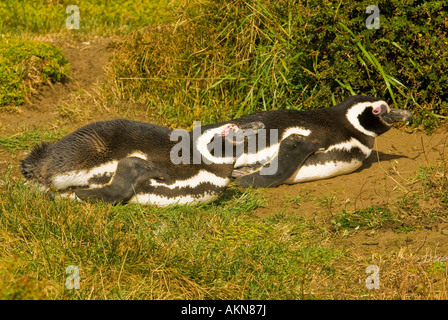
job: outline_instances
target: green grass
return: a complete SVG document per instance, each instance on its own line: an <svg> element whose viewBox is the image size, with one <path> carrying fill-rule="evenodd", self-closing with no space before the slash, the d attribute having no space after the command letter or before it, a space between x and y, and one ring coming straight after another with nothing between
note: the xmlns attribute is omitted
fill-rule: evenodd
<svg viewBox="0 0 448 320"><path fill-rule="evenodd" d="M369 62L376 72L380 74L386 86L386 90L387 90L394 104L397 104L395 97L394 89L404 96L406 96L405 89L407 92L407 87L394 77L386 73L383 67L374 54L373 54L367 50L365 45L363 45L356 35L343 23L339 23L342 28L350 35L355 43L362 53L365 60L359 55L357 55L358 60L365 66L368 71L369 68L364 60ZM391 42L396 46L403 51L403 50L396 42ZM385 39L381 39L377 41L390 42L389 40ZM379 95L384 96L384 92ZM351 93L354 94L354 92Z"/></svg>
<svg viewBox="0 0 448 320"><path fill-rule="evenodd" d="M57 47L41 42L16 38L0 38L0 107L7 105L22 105L31 92L36 92L39 87L46 84L63 81L67 76L69 72L68 60Z"/></svg>
<svg viewBox="0 0 448 320"><path fill-rule="evenodd" d="M376 206L372 206L365 209L358 210L352 213L347 212L344 210L340 216L332 222L338 227L348 229L361 228L359 227L377 228L384 227L385 224L396 221L396 217L390 209L383 207Z"/></svg>
<svg viewBox="0 0 448 320"><path fill-rule="evenodd" d="M56 48L24 39L57 36L83 41L95 36L121 36L121 42L107 70L105 85L91 96L124 113L133 110L133 101L143 105L150 119L174 127L189 127L195 119L208 123L260 110L283 108L311 109L337 103L346 95L358 93L382 95L417 114L414 125L432 129L446 118L446 76L437 71L446 69L445 31L446 5L439 0L403 10L402 1L381 2L382 24L380 31L364 30L366 2L318 6L312 1L236 1L174 2L172 6L166 1L15 1L8 0L0 2L0 54L0 82L10 105L21 104L34 86L24 79L41 79L39 83L61 80L67 74L66 61ZM83 204L42 194L9 171L0 176L0 299L307 299L429 298L446 297L446 262L403 251L386 253L350 251L341 240L356 234L390 231L409 233L433 228L448 215L447 163L421 168L414 180L423 187L391 203L351 211L336 209L341 199L332 195L316 197L313 193L287 196L283 205L276 204L276 214L256 215L269 209L265 190L241 190L232 186L213 204L195 207L181 206L166 208L132 205ZM14 154L27 150L40 141L55 141L66 133L63 126L57 131L35 130L0 136L0 150ZM61 116L71 120L90 116L89 100L55 107ZM368 292L365 287L365 266L380 264L382 291ZM67 30L65 8L73 3L80 8L80 30ZM80 290L65 288L68 265L80 267ZM315 211L313 218L306 220L306 206ZM15 170L19 165L8 163Z"/></svg>
<svg viewBox="0 0 448 320"><path fill-rule="evenodd" d="M208 206L160 208L132 205L115 207L104 204L88 205L62 200L51 200L47 196L37 193L21 181L13 183L5 176L0 184L0 274L8 274L8 281L0 282L0 296L4 299L30 299L39 298L62 299L70 298L83 299L165 299L296 299L308 297L310 281L319 276L331 276L332 265L342 254L308 233L304 222L295 218L273 218L259 219L252 216L249 208L255 208L264 202L261 197L249 190L244 193L238 192L231 201L218 202ZM64 287L67 276L64 271L68 265L77 265L80 271L80 290L70 290Z"/></svg>
<svg viewBox="0 0 448 320"><path fill-rule="evenodd" d="M63 137L67 133L62 130L54 132L45 131L41 130L36 130L32 131L25 131L9 136L0 136L0 150L4 149L9 152L14 152L20 150L28 150L36 144L45 141L51 142L56 141Z"/></svg>
<svg viewBox="0 0 448 320"><path fill-rule="evenodd" d="M145 28L130 33L118 49L108 70L107 87L113 97L137 102L148 106L151 114L156 113L161 122L183 127L190 126L195 119L206 123L225 120L257 111L286 108L306 110L338 103L348 95L361 94L382 97L395 107L411 110L414 115L413 126L430 131L447 118L447 109L445 89L448 79L445 75L436 76L436 69L443 70L448 64L444 38L446 14L446 3L439 1L408 8L400 1L380 2L381 16L391 18L382 20L380 30L368 30L365 26L365 8L369 5L368 1L335 5L322 5L317 2L285 1L211 1L182 3L175 15L176 24Z"/></svg>
<svg viewBox="0 0 448 320"><path fill-rule="evenodd" d="M104 35L123 34L142 26L158 23L166 23L172 16L172 11L176 4L166 0L156 0L148 1L144 0L130 1L125 0L103 1L96 0L92 1L81 0L75 2L66 0L60 1L5 0L0 3L0 34L6 34L14 36L33 35L38 35L52 33L87 34ZM68 5L76 5L80 12L80 28L70 30L66 29L66 19L71 15L65 12Z"/></svg>

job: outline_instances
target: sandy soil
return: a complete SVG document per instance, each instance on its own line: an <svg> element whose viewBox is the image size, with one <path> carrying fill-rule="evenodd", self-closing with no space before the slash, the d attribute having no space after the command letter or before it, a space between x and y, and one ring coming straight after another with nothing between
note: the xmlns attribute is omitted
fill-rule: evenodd
<svg viewBox="0 0 448 320"><path fill-rule="evenodd" d="M448 161L448 139L447 126L439 128L433 135L428 136L421 132L409 133L399 129L393 129L377 138L375 150L366 162L360 169L353 173L324 180L292 185L284 185L266 191L267 205L263 208L257 209L255 213L261 217L280 213L298 216L331 226L331 221L335 214L345 210L350 213L357 209L362 209L373 205L388 206L414 193L422 194L422 186L413 179L419 167ZM346 237L335 241L343 248L347 248L362 255L370 255L374 252L384 252L405 247L423 251L427 248L434 250L440 255L448 257L448 220L441 219L432 225L406 233L398 233L391 230L373 230L355 232ZM289 199L302 195L297 205L293 203L285 207L285 199ZM423 208L429 211L431 207ZM431 204L435 206L440 204Z"/></svg>

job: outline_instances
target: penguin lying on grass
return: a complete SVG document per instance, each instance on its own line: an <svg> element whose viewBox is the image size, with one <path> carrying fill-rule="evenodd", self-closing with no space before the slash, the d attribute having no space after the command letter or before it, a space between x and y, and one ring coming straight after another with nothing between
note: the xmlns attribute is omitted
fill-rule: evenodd
<svg viewBox="0 0 448 320"><path fill-rule="evenodd" d="M253 135L263 124L247 121L238 126L229 122L206 131L201 128L192 132L177 129L177 139L172 139L173 131L167 128L147 123L122 119L91 123L64 137L55 144L47 143L38 144L32 150L28 157L21 162L21 170L26 179L41 186L41 190L54 190L63 196L73 197L88 201L102 201L115 204L133 202L163 206L174 204L192 204L207 203L216 200L230 182L235 159L233 155L210 159L201 159L201 151L213 140L219 139L223 142L222 147L235 145L233 139L228 139L233 133L244 132L247 128ZM184 154L179 155L172 151L178 146L179 135L184 137L183 146L176 151ZM184 161L179 163L179 158Z"/></svg>
<svg viewBox="0 0 448 320"><path fill-rule="evenodd" d="M350 173L358 169L371 154L375 138L390 129L394 123L401 121L410 121L413 117L409 111L397 109L391 109L385 101L373 97L357 95L348 98L340 104L331 107L307 111L285 110L266 111L231 120L231 123L238 125L255 121L263 123L265 128L264 137L261 137L263 130L258 131L254 141L258 140L258 147L250 150L247 141L244 150L237 158L233 175L236 179L236 183L244 187L275 187L281 184L291 184L333 177L339 175ZM206 128L220 127L227 122L204 126Z"/></svg>

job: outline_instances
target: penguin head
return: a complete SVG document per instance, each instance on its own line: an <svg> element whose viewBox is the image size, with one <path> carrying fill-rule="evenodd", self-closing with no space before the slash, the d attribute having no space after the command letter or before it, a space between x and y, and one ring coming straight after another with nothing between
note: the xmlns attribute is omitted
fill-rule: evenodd
<svg viewBox="0 0 448 320"><path fill-rule="evenodd" d="M392 127L394 123L402 121L409 121L413 119L412 113L406 110L390 108L387 102L378 98L366 96L354 96L345 100L343 103L346 109L346 117L351 124L359 131L360 131L367 135L375 137L387 131Z"/></svg>
<svg viewBox="0 0 448 320"><path fill-rule="evenodd" d="M228 164L232 163L236 160L237 154L234 148L235 146L244 142L249 137L254 137L259 129L263 129L265 127L263 123L257 121L239 124L233 123L226 123L220 126L208 129L200 135L196 142L197 149L204 158L214 163L221 164L225 163ZM214 154L210 154L212 150Z"/></svg>
<svg viewBox="0 0 448 320"><path fill-rule="evenodd" d="M266 128L262 122L256 121L251 121L253 122L241 123L237 124L229 123L223 126L223 130L221 131L221 135L224 139L224 143L228 143L235 146L243 143L251 138L255 138L258 130Z"/></svg>

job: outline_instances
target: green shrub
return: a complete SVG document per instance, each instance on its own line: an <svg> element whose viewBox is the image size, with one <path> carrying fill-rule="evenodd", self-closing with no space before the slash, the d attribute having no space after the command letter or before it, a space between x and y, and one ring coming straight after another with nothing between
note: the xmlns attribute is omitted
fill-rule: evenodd
<svg viewBox="0 0 448 320"><path fill-rule="evenodd" d="M448 75L444 73L448 66L447 44L448 6L445 1L379 1L380 17L380 29L367 29L365 23L368 16L365 12L371 1L348 2L282 0L278 1L256 0L213 0L196 4L188 3L178 9L179 20L175 25L149 28L132 33L116 55L110 73L113 87L120 97L137 101L158 107L165 118L186 125L197 119L207 122L227 119L260 110L287 108L310 109L333 104L352 94L364 94L382 97L397 107L412 110L415 116L414 124L426 129L434 126L447 116L448 107L447 100Z"/></svg>
<svg viewBox="0 0 448 320"><path fill-rule="evenodd" d="M62 81L69 71L68 61L59 49L51 45L42 42L13 38L0 38L0 106L9 105L19 105L23 104L27 95L35 88L45 83Z"/></svg>

